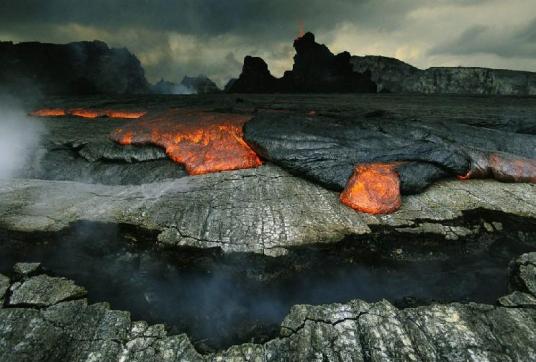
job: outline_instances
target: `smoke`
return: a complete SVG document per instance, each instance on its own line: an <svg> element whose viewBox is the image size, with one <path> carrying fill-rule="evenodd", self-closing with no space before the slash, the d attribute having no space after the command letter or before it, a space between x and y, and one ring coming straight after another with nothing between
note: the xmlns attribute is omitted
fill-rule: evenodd
<svg viewBox="0 0 536 362"><path fill-rule="evenodd" d="M197 94L196 90L192 88L181 84L176 84L171 90L170 94L184 95Z"/></svg>
<svg viewBox="0 0 536 362"><path fill-rule="evenodd" d="M152 92L156 94L167 94L182 95L186 95L197 94L196 89L187 85L180 83L179 84L167 81L161 79L160 81L151 87Z"/></svg>
<svg viewBox="0 0 536 362"><path fill-rule="evenodd" d="M41 138L45 131L42 124L28 116L22 109L18 101L11 97L3 96L0 99L0 179L15 177L19 175L25 168L28 163L34 161L38 151Z"/></svg>
<svg viewBox="0 0 536 362"><path fill-rule="evenodd" d="M152 248L153 236L140 229L129 229L110 223L79 222L56 234L28 236L28 240L19 241L0 232L0 273L8 273L13 263L22 261L41 262L44 268L53 274L68 277L87 289L90 302L109 302L114 309L130 311L133 319L166 324L170 334L186 333L200 350L207 351L219 349L247 341L260 342L277 336L280 323L294 304L322 304L347 301L356 298L370 301L387 300L419 305L433 301L472 301L482 303L494 303L498 297L507 293L507 265L510 258L530 250L530 245L522 245L506 223L503 234L495 234L493 247L489 251L465 254L454 254L448 259L399 262L388 260L381 251L373 254L363 253L363 244L356 244L355 248L313 249L297 251L289 258L254 257L243 255L228 255L184 249L163 251Z"/></svg>

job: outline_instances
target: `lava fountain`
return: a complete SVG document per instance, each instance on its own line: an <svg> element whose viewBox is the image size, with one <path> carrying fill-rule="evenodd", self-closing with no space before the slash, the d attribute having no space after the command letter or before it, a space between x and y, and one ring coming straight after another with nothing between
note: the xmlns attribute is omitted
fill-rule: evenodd
<svg viewBox="0 0 536 362"><path fill-rule="evenodd" d="M250 117L246 115L217 113L187 109L175 109L160 113L149 115L138 121L134 122L114 131L111 136L114 141L124 145L135 144L139 145L148 144L153 144L164 148L168 156L174 161L184 165L187 172L191 175L196 175L229 170L252 168L259 167L263 163L257 155L244 140L242 128L244 124Z"/></svg>

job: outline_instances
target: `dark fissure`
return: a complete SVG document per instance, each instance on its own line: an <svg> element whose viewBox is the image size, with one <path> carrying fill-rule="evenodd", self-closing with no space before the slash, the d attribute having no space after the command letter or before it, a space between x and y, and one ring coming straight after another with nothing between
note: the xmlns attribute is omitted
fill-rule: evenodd
<svg viewBox="0 0 536 362"><path fill-rule="evenodd" d="M114 309L129 310L133 319L165 324L171 333L187 333L200 351L211 351L246 341L263 342L278 335L279 325L294 304L316 304L342 302L358 298L368 301L389 300L399 307L409 307L437 302L476 302L494 304L497 298L507 293L508 261L520 253L536 250L536 222L532 219L476 209L451 222L453 226L501 223L501 230L483 231L457 240L446 240L433 234L409 234L384 227L374 229L372 235L348 238L335 245L306 247L290 249L287 255L275 258L246 253L224 254L217 249L205 250L193 249L163 250L155 247L156 234L125 225L85 222L79 222L60 232L23 234L1 231L0 273L9 273L14 263L21 261L38 261L51 274L68 277L88 289L89 302L109 302Z"/></svg>

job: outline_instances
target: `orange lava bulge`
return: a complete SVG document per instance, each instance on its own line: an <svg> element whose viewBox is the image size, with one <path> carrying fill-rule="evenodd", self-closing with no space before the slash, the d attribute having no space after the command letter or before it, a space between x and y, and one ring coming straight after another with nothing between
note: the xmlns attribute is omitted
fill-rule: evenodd
<svg viewBox="0 0 536 362"><path fill-rule="evenodd" d="M83 108L66 109L58 108L43 108L31 112L30 115L40 117L55 117L70 116L93 119L96 118L110 118L133 119L142 118L147 112L136 111L114 110Z"/></svg>
<svg viewBox="0 0 536 362"><path fill-rule="evenodd" d="M178 109L147 116L142 119L116 130L112 133L111 138L120 144L153 144L164 148L168 156L174 161L184 165L187 172L191 175L196 175L229 170L252 168L260 166L263 162L244 140L242 128L244 124L251 117L243 115L207 112L203 111Z"/></svg>
<svg viewBox="0 0 536 362"><path fill-rule="evenodd" d="M357 165L343 192L340 195L340 201L344 204L358 211L373 214L381 214L392 213L401 207L400 181L399 176L395 169L400 163L396 162L394 163L379 163L361 164Z"/></svg>

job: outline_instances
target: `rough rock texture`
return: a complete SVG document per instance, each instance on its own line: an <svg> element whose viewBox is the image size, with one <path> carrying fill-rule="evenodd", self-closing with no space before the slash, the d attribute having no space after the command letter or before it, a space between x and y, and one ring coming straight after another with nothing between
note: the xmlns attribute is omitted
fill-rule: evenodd
<svg viewBox="0 0 536 362"><path fill-rule="evenodd" d="M41 264L37 262L29 263L25 262L21 262L14 265L13 270L15 273L21 276L27 276L35 272L39 269Z"/></svg>
<svg viewBox="0 0 536 362"><path fill-rule="evenodd" d="M536 95L536 73L532 72L471 67L433 67L425 70L421 70L394 58L378 56L353 56L351 62L355 71L360 72L369 71L380 92L411 93L440 94L470 94L493 95Z"/></svg>
<svg viewBox="0 0 536 362"><path fill-rule="evenodd" d="M308 32L294 41L295 54L293 69L285 72L284 76L279 79L272 76L269 71L266 63L260 57L245 56L242 72L238 79L227 87L230 93L266 93L277 92L300 93L361 92L376 92L376 85L370 79L370 73L364 74L354 71L350 60L351 56L347 51L334 55L325 45L316 43L314 35Z"/></svg>
<svg viewBox="0 0 536 362"><path fill-rule="evenodd" d="M245 361L252 360L275 361L287 360L298 361L397 361L401 360L430 361L448 360L453 361L532 361L536 356L536 309L528 307L506 307L469 303L434 304L415 308L398 309L388 302L368 303L358 300L319 306L295 305L281 324L280 336L263 344L244 343L213 354L201 355L194 348L185 334L168 336L162 325L149 325L143 321L132 322L127 312L112 310L104 303L89 305L83 298L54 304L45 304L37 308L12 307L10 303L0 310L0 356L1 360L24 361L30 356L33 361L56 359L75 361L100 360L140 361L221 361L226 360ZM49 278L60 285L63 279Z"/></svg>
<svg viewBox="0 0 536 362"><path fill-rule="evenodd" d="M498 301L500 305L507 307L536 307L536 297L530 294L517 291L514 292L506 296L501 297Z"/></svg>
<svg viewBox="0 0 536 362"><path fill-rule="evenodd" d="M297 175L301 175L334 190L342 190L346 185L356 165L367 163L404 161L395 168L400 177L400 186L402 194L412 194L420 191L437 179L448 176L492 177L504 181L536 182L536 140L534 136L465 125L450 121L427 123L415 121L392 119L388 117L372 117L367 114L346 119L321 117L309 117L305 115L277 112L266 112L257 115L244 126L244 138L260 156L275 163ZM495 157L501 159L505 166L501 167L486 161ZM526 169L517 169L517 159L527 165Z"/></svg>
<svg viewBox="0 0 536 362"><path fill-rule="evenodd" d="M536 296L536 253L527 253L529 254L524 254L517 259L511 262L510 267L510 273L511 277L510 282L510 286L512 290L519 290Z"/></svg>
<svg viewBox="0 0 536 362"><path fill-rule="evenodd" d="M338 194L294 176L270 164L254 169L185 177L172 181L132 186L112 186L53 181L20 179L0 182L0 228L23 231L57 231L78 220L100 221L131 224L159 232L158 240L161 244L172 246L220 247L225 251L248 251L273 255L285 252L286 248L307 244L336 242L349 235L365 235L371 232L371 225L383 225L397 231L410 233L429 232L450 240L478 232L483 225L450 226L450 221L463 215L464 210L486 209L500 211L529 218L536 218L536 184L503 184L488 180L454 181L437 183L422 194L405 197L402 208L394 214L383 216L374 216L358 213L339 203Z"/></svg>
<svg viewBox="0 0 536 362"><path fill-rule="evenodd" d="M42 94L107 94L148 93L148 84L139 60L126 49L109 48L104 42L98 41L92 42L77 42L65 44L54 44L31 42L15 44L11 42L0 42L0 83L2 87L15 92L23 93L35 88Z"/></svg>
<svg viewBox="0 0 536 362"><path fill-rule="evenodd" d="M8 289L10 285L9 283L10 281L8 277L2 274L0 274L0 303L4 304L3 303L5 294Z"/></svg>
<svg viewBox="0 0 536 362"><path fill-rule="evenodd" d="M50 277L43 274L35 276L21 282L17 282L12 285L10 289L10 294L8 302L8 306L16 306L20 305L27 306L35 306L39 307L48 306L70 299L80 298L86 295L86 291L83 287L76 286L70 279Z"/></svg>

